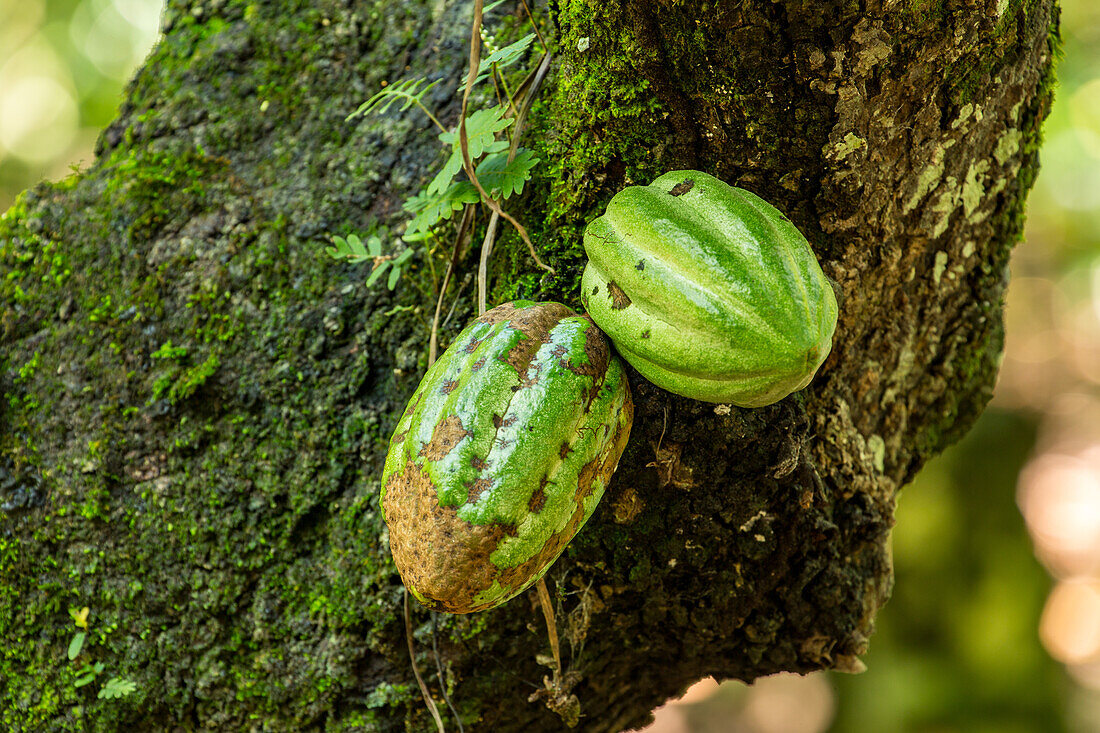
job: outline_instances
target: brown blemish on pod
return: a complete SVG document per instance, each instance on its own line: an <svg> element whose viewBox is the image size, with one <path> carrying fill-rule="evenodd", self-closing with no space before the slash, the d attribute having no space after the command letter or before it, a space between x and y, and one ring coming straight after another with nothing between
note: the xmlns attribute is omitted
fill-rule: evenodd
<svg viewBox="0 0 1100 733"><path fill-rule="evenodd" d="M630 306L632 301L622 288L613 281L607 282L608 295L611 301L611 308L614 310L621 310Z"/></svg>
<svg viewBox="0 0 1100 733"><path fill-rule="evenodd" d="M547 498L545 488L548 484L548 479L544 476L541 480L540 485L532 494L528 502L528 511L534 514L539 513L545 505Z"/></svg>
<svg viewBox="0 0 1100 733"><path fill-rule="evenodd" d="M390 530L390 549L404 583L426 598L428 607L451 613L466 613L479 610L493 604L475 605L474 599L492 586L499 577L499 570L490 562L490 555L504 538L515 534L515 527L498 524L482 526L472 525L457 517L457 508L439 506L435 488L427 474L411 462L407 462L403 471L390 477L383 500L383 511Z"/></svg>
<svg viewBox="0 0 1100 733"><path fill-rule="evenodd" d="M468 495L465 503L468 504L476 503L480 498L483 493L492 488L492 480L485 478L478 478L468 485Z"/></svg>
<svg viewBox="0 0 1100 733"><path fill-rule="evenodd" d="M456 415L451 415L436 424L431 440L420 449L419 455L430 461L438 461L444 457L464 438L471 433L464 429L460 418Z"/></svg>
<svg viewBox="0 0 1100 733"><path fill-rule="evenodd" d="M678 197L690 191L694 186L694 180L689 178L674 186L669 192L670 195Z"/></svg>
<svg viewBox="0 0 1100 733"><path fill-rule="evenodd" d="M501 361L507 363L515 369L519 375L523 375L540 346L548 341L549 333L558 322L565 318L575 316L574 312L566 306L556 303L546 303L538 307L518 308L511 303L505 303L488 311L477 319L479 322L493 324L506 322L508 326L521 332L524 337L511 349L497 357Z"/></svg>

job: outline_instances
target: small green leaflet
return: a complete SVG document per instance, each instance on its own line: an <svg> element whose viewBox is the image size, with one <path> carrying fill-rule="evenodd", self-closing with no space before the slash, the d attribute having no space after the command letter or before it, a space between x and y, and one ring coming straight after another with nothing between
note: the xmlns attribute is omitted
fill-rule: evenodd
<svg viewBox="0 0 1100 733"><path fill-rule="evenodd" d="M386 260L379 263L372 272L366 283L368 287L378 280L388 267L391 271L387 281L388 289L392 291L395 287L402 273L402 269L404 265L413 254L412 248L406 248L394 260Z"/></svg>
<svg viewBox="0 0 1100 733"><path fill-rule="evenodd" d="M454 212L466 205L479 202L481 197L471 182L462 181L454 183L440 193L432 194L425 190L406 201L403 208L407 211L417 215L409 222L404 238L408 241L413 241L413 236L420 232L426 232L439 221L450 219Z"/></svg>
<svg viewBox="0 0 1100 733"><path fill-rule="evenodd" d="M524 184L530 177L530 169L540 161L533 157L533 151L520 148L515 158L508 163L508 153L500 152L487 156L477 167L476 174L483 188L495 197L494 192L499 191L500 199L505 200L514 194L522 193Z"/></svg>
<svg viewBox="0 0 1100 733"><path fill-rule="evenodd" d="M74 635L68 647L67 652L68 659L71 661L77 657L81 651L85 642L87 632L81 631Z"/></svg>
<svg viewBox="0 0 1100 733"><path fill-rule="evenodd" d="M460 150L456 148L452 152L444 166L428 185L425 192L430 196L436 195L446 190L454 177L462 168L463 162Z"/></svg>
<svg viewBox="0 0 1100 733"><path fill-rule="evenodd" d="M487 78L489 70L495 65L499 68L504 68L511 65L520 59L536 37L533 32L517 41L492 53L488 56L480 60L477 76L474 83L476 84ZM464 80L459 89L460 90L466 85Z"/></svg>
<svg viewBox="0 0 1100 733"><path fill-rule="evenodd" d="M85 686L94 681L95 677L104 671L105 665L99 661L95 663L87 663L76 671L77 678L72 685L77 688Z"/></svg>
<svg viewBox="0 0 1100 733"><path fill-rule="evenodd" d="M366 282L368 287L374 284L388 269L390 273L388 280L388 288L393 291L402 273L402 268L413 254L412 248L407 248L395 257L387 257L382 253L381 240L376 236L369 237L365 245L357 235L351 234L346 239L338 236L333 237L334 246L327 248L327 253L335 259L345 260L352 263L358 263L369 260L374 261L374 267ZM409 211L407 202L405 208Z"/></svg>
<svg viewBox="0 0 1100 733"><path fill-rule="evenodd" d="M425 79L413 79L399 82L384 88L365 102L354 112L348 116L347 120L374 112L384 113L393 105L399 101L404 102L399 110L404 111L415 104L423 105L422 97L440 81L429 83L421 89L420 85L425 83Z"/></svg>
<svg viewBox="0 0 1100 733"><path fill-rule="evenodd" d="M89 607L84 607L80 609L70 608L69 612L76 626L85 629L88 627L87 621L90 611Z"/></svg>
<svg viewBox="0 0 1100 733"><path fill-rule="evenodd" d="M503 106L499 105L488 109L478 110L468 116L465 125L469 153L471 160L476 159L486 152L496 142L496 134L504 130L513 123L514 119L503 117L506 111ZM461 151L456 127L454 131L439 134L439 140L445 144L451 144L454 150Z"/></svg>
<svg viewBox="0 0 1100 733"><path fill-rule="evenodd" d="M376 236L369 237L365 246L357 235L351 234L346 239L338 236L333 236L333 246L325 249L327 253L335 259L341 259L356 263L382 256L381 247L381 240Z"/></svg>
<svg viewBox="0 0 1100 733"><path fill-rule="evenodd" d="M96 696L100 699L113 699L127 696L136 690L136 684L129 680L115 677L108 680L100 690Z"/></svg>

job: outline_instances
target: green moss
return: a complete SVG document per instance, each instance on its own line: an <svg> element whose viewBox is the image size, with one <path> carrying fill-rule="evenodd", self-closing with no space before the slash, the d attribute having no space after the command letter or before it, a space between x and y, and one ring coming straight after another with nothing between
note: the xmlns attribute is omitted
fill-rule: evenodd
<svg viewBox="0 0 1100 733"><path fill-rule="evenodd" d="M1045 13L1044 4L1039 0L1002 0L998 10L1002 11L996 19L992 44L982 43L959 57L946 71L949 82L949 97L954 105L961 106L981 97L993 82L993 71L1005 63L1006 56L1019 53L1021 46L1033 33L1034 29L1029 27L1041 13Z"/></svg>
<svg viewBox="0 0 1100 733"><path fill-rule="evenodd" d="M227 89L245 74L214 74L208 68L225 62L225 46L242 33L229 8L225 19L191 22L174 10L179 29L155 50L157 67L147 67L131 88L132 115L106 156L81 179L27 193L0 220L0 315L5 394L1 456L46 503L33 509L33 530L0 512L0 638L12 640L0 655L0 729L118 730L147 728L134 720L191 718L198 697L240 700L222 711L226 730L246 727L249 716L264 716L280 729L302 729L358 681L350 659L343 666L317 658L313 643L353 628L385 655L394 608L375 602L376 585L393 585L393 566L378 538L384 529L372 492L357 489L376 480L384 430L376 396L369 409L348 407L360 389L381 395L394 390L393 377L375 380L367 343L402 319L359 318L371 308L339 291L360 278L330 260L300 227L316 210L309 200L256 201L238 193L241 140L256 131L254 109L234 109L240 90ZM140 692L123 700L97 701L93 687L76 689L64 653L72 630L66 607L91 605L107 632L93 651L115 671L137 681ZM295 42L266 57L271 88L279 86L295 109L321 109L332 97L286 76L317 34L278 35L283 8L255 21L263 43ZM176 132L189 109L218 120L202 143ZM208 98L184 103L183 74L221 78ZM285 178L286 168L264 158L256 175ZM48 473L32 471L38 446L51 453ZM338 6L311 10L315 20L340 18ZM34 399L57 401L50 409L32 409ZM23 340L39 331L49 334L32 347ZM196 220L212 222L206 229L184 229ZM372 174L356 153L363 177ZM217 645L218 659L203 656Z"/></svg>
<svg viewBox="0 0 1100 733"><path fill-rule="evenodd" d="M181 219L203 208L213 178L223 175L228 163L227 159L208 156L200 147L170 152L148 151L140 149L118 150L104 164L107 183L105 190L108 205L116 209L127 222L126 233L134 240L148 240L169 221Z"/></svg>
<svg viewBox="0 0 1100 733"><path fill-rule="evenodd" d="M581 239L586 222L607 199L602 171L622 167L627 179L646 180L659 172L659 163L650 153L654 131L661 123L664 111L635 67L643 45L626 29L613 33L602 29L615 27L614 16L620 12L607 5L571 2L562 6L558 17L562 33L557 42L565 59L560 73L546 83L531 111L524 139L543 162L533 170L533 179L525 190L524 201L538 201L538 211L518 212L544 262L553 262L556 273L552 275L533 269L525 242L509 228L501 227L490 268L490 301L496 303L517 299L554 300L579 308L578 287L585 257Z"/></svg>
<svg viewBox="0 0 1100 733"><path fill-rule="evenodd" d="M925 460L961 438L966 433L992 396L991 375L997 374L1002 356L1004 335L1000 315L1003 305L996 296L982 302L971 321L989 324L978 336L971 336L954 351L952 360L944 366L952 383L960 385L938 403L930 413L938 416L915 439L914 457L909 472L913 473ZM1042 138L1042 121L1046 118L1056 85L1056 66L1049 63L1044 69L1031 104L1014 115L1016 127L1008 129L996 148L995 155L1000 165L1018 159L1018 172L1008 185L1008 194L1015 203L1006 207L992 223L1003 247L983 268L986 273L1005 272L1012 247L1022 236L1025 217L1024 202L1039 170L1038 153ZM1055 59L1059 56L1061 42L1056 16L1047 30L1048 53ZM1014 3L1004 17L1009 17L1015 7L1021 22L1028 21L1035 3L1028 0L1025 4Z"/></svg>

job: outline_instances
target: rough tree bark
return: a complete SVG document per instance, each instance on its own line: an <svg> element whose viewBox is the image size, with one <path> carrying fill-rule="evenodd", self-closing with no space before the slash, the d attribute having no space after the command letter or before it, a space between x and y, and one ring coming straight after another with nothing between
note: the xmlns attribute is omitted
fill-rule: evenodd
<svg viewBox="0 0 1100 733"><path fill-rule="evenodd" d="M270 3L170 1L163 39L135 78L88 171L27 192L0 223L0 510L0 720L5 730L426 730L432 725L411 676L400 613L401 587L389 557L375 490L389 430L425 368L433 280L424 254L396 291L364 287L364 268L336 264L321 254L329 234L356 230L398 240L401 201L425 182L440 159L435 135L420 112L348 122L344 117L385 82L421 76L444 79L428 101L453 125L471 11L465 3L330 1ZM519 296L578 304L582 225L620 188L677 168L702 168L771 200L803 229L844 298L833 353L811 388L772 407L742 411L676 398L631 375L638 414L629 446L601 508L550 574L585 731L616 731L643 723L652 708L703 675L747 680L781 670L856 669L892 583L887 543L896 494L928 458L964 433L989 398L1002 348L1001 305L1010 250L1020 234L1025 195L1036 174L1040 124L1049 106L1057 19L1052 0L768 0L592 3L565 0L535 9L557 59L524 135L543 161L516 211L556 276L538 271L514 233L505 233L492 262L491 303ZM524 596L500 609L466 618L413 613L421 665L441 705L439 670L468 730L560 730L561 718L528 698L549 671L535 659L549 650L538 609ZM442 334L446 344L473 311L475 252L466 256L447 303L458 303ZM68 608L91 607L89 641L75 664L64 656L75 629ZM99 701L93 691L110 675L135 680L139 689L127 698ZM76 689L74 669L85 659L105 665L97 684ZM519 34L524 16L518 11L496 27Z"/></svg>

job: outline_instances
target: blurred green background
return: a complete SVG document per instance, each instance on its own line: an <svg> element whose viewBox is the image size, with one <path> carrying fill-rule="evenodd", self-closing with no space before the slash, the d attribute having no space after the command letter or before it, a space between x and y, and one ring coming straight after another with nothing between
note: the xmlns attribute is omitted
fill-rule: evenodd
<svg viewBox="0 0 1100 733"><path fill-rule="evenodd" d="M819 733L825 731L900 733L1100 731L1100 4L1093 0L1063 0L1063 49L1056 102L1046 126L1042 171L1030 199L1026 238L1015 254L1007 308L1008 347L994 403L964 441L927 466L915 483L902 491L893 541L896 575L894 597L880 616L864 675L779 675L748 686L701 681L680 701L660 708L650 733ZM0 0L0 212L9 206L18 192L39 180L60 178L90 162L97 132L113 119L126 80L157 39L160 0Z"/></svg>
<svg viewBox="0 0 1100 733"><path fill-rule="evenodd" d="M162 3L158 0L0 0L0 211L7 209L18 192L43 178L56 179L69 174L71 167L90 164L96 135L115 116L123 86L157 38Z"/></svg>

